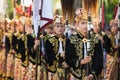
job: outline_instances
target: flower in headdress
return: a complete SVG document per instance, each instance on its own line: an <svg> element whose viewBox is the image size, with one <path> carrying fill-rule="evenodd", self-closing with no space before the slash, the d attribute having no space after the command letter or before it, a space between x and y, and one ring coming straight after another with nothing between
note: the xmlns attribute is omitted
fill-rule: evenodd
<svg viewBox="0 0 120 80"><path fill-rule="evenodd" d="M56 15L53 20L54 20L54 25L57 24L64 24L64 21L62 16Z"/></svg>
<svg viewBox="0 0 120 80"><path fill-rule="evenodd" d="M76 16L75 21L78 22L79 22L84 19L87 20L87 15L85 11L81 8L78 8L78 10L77 8L75 12Z"/></svg>

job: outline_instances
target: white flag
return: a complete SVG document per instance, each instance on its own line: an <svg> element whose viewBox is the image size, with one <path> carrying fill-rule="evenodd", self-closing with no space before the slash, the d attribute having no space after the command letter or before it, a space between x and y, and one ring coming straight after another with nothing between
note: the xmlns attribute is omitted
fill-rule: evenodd
<svg viewBox="0 0 120 80"><path fill-rule="evenodd" d="M28 7L32 4L32 0L21 0L21 5L27 7Z"/></svg>
<svg viewBox="0 0 120 80"><path fill-rule="evenodd" d="M52 0L42 0L41 7L41 17L40 24L42 30L44 28L53 21L53 17L52 4Z"/></svg>
<svg viewBox="0 0 120 80"><path fill-rule="evenodd" d="M38 31L38 27L40 23L40 29L46 28L44 27L46 26L52 22L53 21L53 17L52 4L52 0L34 0L33 3L33 15L34 23L35 35L37 36ZM39 15L39 11L41 10L41 15Z"/></svg>
<svg viewBox="0 0 120 80"><path fill-rule="evenodd" d="M40 19L39 11L41 7L41 0L34 0L32 5L33 13L33 20L35 33L35 34L37 38L38 28L38 23Z"/></svg>

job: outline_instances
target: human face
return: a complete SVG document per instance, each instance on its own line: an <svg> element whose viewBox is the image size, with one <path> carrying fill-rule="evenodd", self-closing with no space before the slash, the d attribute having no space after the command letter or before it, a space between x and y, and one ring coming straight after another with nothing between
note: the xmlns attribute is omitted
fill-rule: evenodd
<svg viewBox="0 0 120 80"><path fill-rule="evenodd" d="M82 33L83 35L87 34L87 21L85 20L81 20L81 22L79 22L76 24L76 28L78 32Z"/></svg>
<svg viewBox="0 0 120 80"><path fill-rule="evenodd" d="M114 24L111 28L111 32L116 35L118 32L118 24Z"/></svg>
<svg viewBox="0 0 120 80"><path fill-rule="evenodd" d="M98 33L100 29L99 26L94 26L93 29L94 32L97 33Z"/></svg>
<svg viewBox="0 0 120 80"><path fill-rule="evenodd" d="M19 31L22 32L24 31L24 26L21 22L19 25Z"/></svg>
<svg viewBox="0 0 120 80"><path fill-rule="evenodd" d="M52 25L48 25L45 29L45 32L48 34L52 34L53 32L53 30Z"/></svg>
<svg viewBox="0 0 120 80"><path fill-rule="evenodd" d="M65 31L65 27L64 24L59 24L61 23L57 24L54 26L54 31L56 35L63 35L64 31Z"/></svg>

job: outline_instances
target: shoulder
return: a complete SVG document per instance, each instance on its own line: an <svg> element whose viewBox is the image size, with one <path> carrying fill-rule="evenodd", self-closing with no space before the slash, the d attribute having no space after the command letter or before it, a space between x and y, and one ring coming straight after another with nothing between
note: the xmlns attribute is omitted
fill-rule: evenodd
<svg viewBox="0 0 120 80"><path fill-rule="evenodd" d="M99 43L99 40L101 39L99 39L97 34L91 34L90 39L91 41L95 43Z"/></svg>
<svg viewBox="0 0 120 80"><path fill-rule="evenodd" d="M48 36L50 37L46 40L49 41L51 43L55 43L58 39L54 36Z"/></svg>
<svg viewBox="0 0 120 80"><path fill-rule="evenodd" d="M76 44L82 39L79 38L77 33L72 35L71 35L69 39L70 43L75 44Z"/></svg>
<svg viewBox="0 0 120 80"><path fill-rule="evenodd" d="M15 35L13 36L19 37L21 34L18 32L17 32L13 34Z"/></svg>
<svg viewBox="0 0 120 80"><path fill-rule="evenodd" d="M12 32L8 31L10 32L6 32L6 37L10 37L8 38L12 37Z"/></svg>
<svg viewBox="0 0 120 80"><path fill-rule="evenodd" d="M52 35L48 34L44 36L45 41L46 40L54 36L55 35Z"/></svg>

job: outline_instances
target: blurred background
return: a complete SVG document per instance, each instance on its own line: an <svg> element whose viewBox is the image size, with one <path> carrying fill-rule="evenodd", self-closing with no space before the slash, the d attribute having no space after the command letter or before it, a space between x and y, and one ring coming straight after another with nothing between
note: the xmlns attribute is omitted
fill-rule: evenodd
<svg viewBox="0 0 120 80"><path fill-rule="evenodd" d="M6 17L12 19L15 15L15 18L20 18L18 17L23 16L23 13L22 6L26 7L25 8L24 12L25 12L24 16L28 16L29 18L30 14L30 8L32 7L30 7L32 3L32 0L0 0L0 18L4 18L6 14ZM109 19L110 20L112 19L114 15L114 11L115 7L118 3L118 0L103 0L104 2L104 7L105 21L107 25L109 23ZM61 0L52 0L53 7L53 11L55 15L56 13L58 14L62 14L61 5ZM82 0L74 0L74 8L76 8L81 7L82 3ZM100 1L102 0L98 0Z"/></svg>

